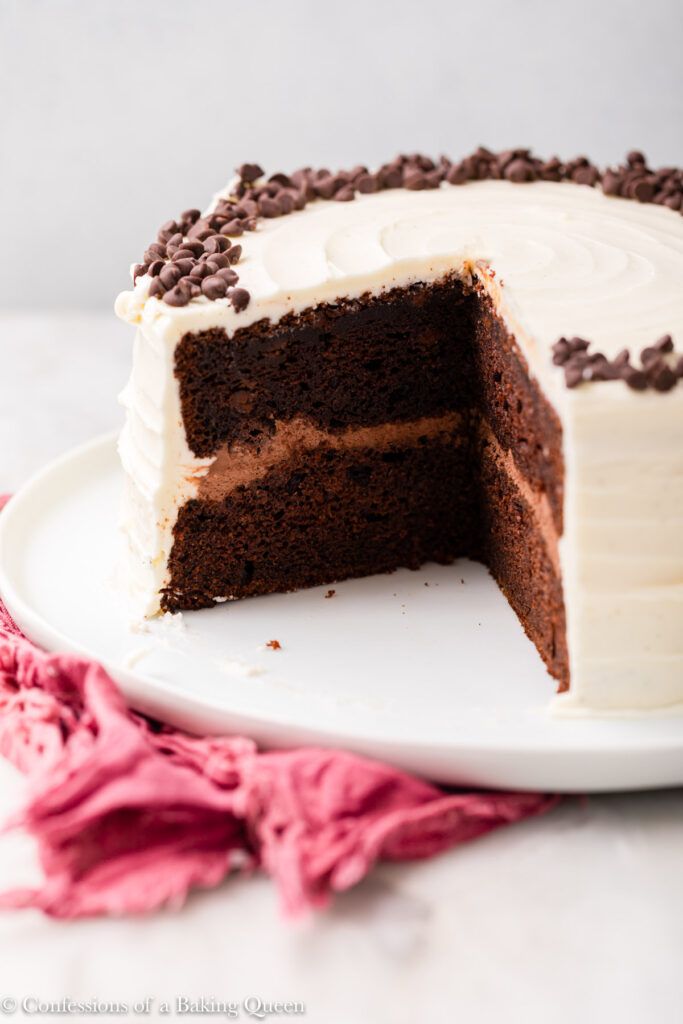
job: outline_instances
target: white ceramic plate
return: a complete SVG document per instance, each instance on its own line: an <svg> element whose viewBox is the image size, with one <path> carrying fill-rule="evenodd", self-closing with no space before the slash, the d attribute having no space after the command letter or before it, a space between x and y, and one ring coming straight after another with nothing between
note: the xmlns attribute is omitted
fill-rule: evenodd
<svg viewBox="0 0 683 1024"><path fill-rule="evenodd" d="M82 446L46 468L14 497L0 517L0 592L14 618L31 639L49 649L84 652L104 663L135 707L188 729L222 732L244 731L265 744L282 746L301 742L340 746L376 756L436 779L455 784L568 791L614 790L683 784L683 717L669 715L622 718L560 718L550 712L554 686L504 598L484 568L468 561L335 584L333 597L325 598L328 588L257 598L142 624L131 624L121 590L114 584L119 542L116 524L122 478L112 436ZM282 650L266 647L269 640L279 640Z"/></svg>

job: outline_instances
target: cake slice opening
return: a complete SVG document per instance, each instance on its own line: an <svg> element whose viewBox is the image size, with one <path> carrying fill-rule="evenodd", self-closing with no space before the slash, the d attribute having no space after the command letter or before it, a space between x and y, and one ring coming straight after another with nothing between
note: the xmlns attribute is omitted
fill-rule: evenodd
<svg viewBox="0 0 683 1024"><path fill-rule="evenodd" d="M290 590L432 562L447 563L464 556L486 563L561 689L569 687L564 611L557 548L563 525L561 429L557 416L532 379L518 349L483 288L451 275L434 284L420 284L290 315L276 324L262 320L228 338L220 328L185 335L175 350L175 368L187 441L194 456L214 459L194 498L180 507L161 606L169 611L205 607L222 600Z"/></svg>

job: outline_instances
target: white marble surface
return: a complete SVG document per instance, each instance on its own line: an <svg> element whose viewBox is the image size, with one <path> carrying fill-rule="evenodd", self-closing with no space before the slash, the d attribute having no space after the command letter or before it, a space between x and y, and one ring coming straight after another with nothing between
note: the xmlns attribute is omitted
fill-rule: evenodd
<svg viewBox="0 0 683 1024"><path fill-rule="evenodd" d="M567 801L548 817L507 828L425 864L383 867L321 917L291 926L280 919L271 886L265 879L229 880L218 890L193 896L183 911L148 918L58 923L32 912L0 914L0 996L45 998L154 999L151 1017L157 1019L160 1000L184 996L241 1001L247 996L302 1001L311 1024L398 1024L506 1021L540 1024L598 1020L664 1024L680 1020L683 991L683 790ZM128 371L129 332L108 316L3 316L0 320L0 490L17 488L25 477L62 450L116 424L120 415L114 398ZM19 834L0 838L0 886L36 877L31 842ZM21 779L4 763L0 763L0 819L21 795Z"/></svg>

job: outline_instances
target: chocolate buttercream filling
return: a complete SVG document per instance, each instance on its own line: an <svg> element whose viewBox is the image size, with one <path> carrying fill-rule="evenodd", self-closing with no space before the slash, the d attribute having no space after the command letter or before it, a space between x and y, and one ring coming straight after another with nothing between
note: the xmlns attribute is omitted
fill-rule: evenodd
<svg viewBox="0 0 683 1024"><path fill-rule="evenodd" d="M413 446L425 440L443 435L449 444L458 443L452 434L464 425L469 431L470 418L461 412L450 412L441 416L425 417L410 422L394 422L375 426L355 427L336 433L322 429L306 419L299 417L287 422L277 422L275 432L263 444L254 446L238 443L220 450L205 476L200 480L197 497L201 500L221 501L238 488L247 486L266 477L271 470L305 452L324 447L334 450L365 449L384 449ZM555 570L559 575L558 535L547 494L532 487L517 465L512 452L503 448L487 423L481 422L479 428L480 436L505 474L510 480L534 516Z"/></svg>
<svg viewBox="0 0 683 1024"><path fill-rule="evenodd" d="M306 450L313 450L322 446L335 450L372 448L381 449L397 446L403 447L417 444L422 437L432 439L440 434L449 435L463 423L463 413L450 412L442 416L421 418L410 422L393 422L375 426L353 427L336 434L320 428L306 419L298 417L288 422L277 422L275 433L262 444L255 446L238 443L220 450L208 472L201 480L198 493L200 499L221 500L238 487L248 485L262 478L272 469Z"/></svg>

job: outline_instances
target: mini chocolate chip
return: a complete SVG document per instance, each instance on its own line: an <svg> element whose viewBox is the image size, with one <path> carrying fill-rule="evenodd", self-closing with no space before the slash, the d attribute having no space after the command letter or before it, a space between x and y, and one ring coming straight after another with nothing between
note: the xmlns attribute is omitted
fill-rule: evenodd
<svg viewBox="0 0 683 1024"><path fill-rule="evenodd" d="M565 381L568 388L574 388L584 380L584 371L582 367L571 362L565 366Z"/></svg>
<svg viewBox="0 0 683 1024"><path fill-rule="evenodd" d="M558 182L562 180L564 169L560 161L556 156L541 164L539 171L540 177L544 180Z"/></svg>
<svg viewBox="0 0 683 1024"><path fill-rule="evenodd" d="M425 173L426 187L429 188L438 188L444 179L444 175L441 169L437 168Z"/></svg>
<svg viewBox="0 0 683 1024"><path fill-rule="evenodd" d="M582 338L577 336L577 337L570 338L568 342L573 352L581 351L585 351L590 347L590 342Z"/></svg>
<svg viewBox="0 0 683 1024"><path fill-rule="evenodd" d="M622 176L611 170L606 170L603 175L601 181L603 192L607 195L619 196L623 180Z"/></svg>
<svg viewBox="0 0 683 1024"><path fill-rule="evenodd" d="M229 286L235 285L239 279L237 273L229 267L222 268L216 271L216 276L220 277Z"/></svg>
<svg viewBox="0 0 683 1024"><path fill-rule="evenodd" d="M651 183L644 180L640 180L633 183L628 186L628 192L629 198L633 198L641 202L649 202L654 198L655 192L655 188Z"/></svg>
<svg viewBox="0 0 683 1024"><path fill-rule="evenodd" d="M235 245L227 252L227 256L230 263L234 264L238 262L241 256L242 250L242 245Z"/></svg>
<svg viewBox="0 0 683 1024"><path fill-rule="evenodd" d="M214 300L222 298L226 295L228 285L226 281L221 277L217 275L213 275L205 278L201 284L202 293L210 300Z"/></svg>
<svg viewBox="0 0 683 1024"><path fill-rule="evenodd" d="M534 176L533 171L533 167L527 159L518 158L513 160L505 167L504 176L507 180L518 183L525 182L532 180Z"/></svg>
<svg viewBox="0 0 683 1024"><path fill-rule="evenodd" d="M599 173L597 169L591 165L578 167L572 174L571 179L574 183L589 186L594 186L599 179Z"/></svg>
<svg viewBox="0 0 683 1024"><path fill-rule="evenodd" d="M647 378L644 372L635 368L630 365L625 365L621 371L621 377L632 390L642 391L647 388Z"/></svg>
<svg viewBox="0 0 683 1024"><path fill-rule="evenodd" d="M344 202L353 200L355 197L355 193L353 187L349 185L345 185L337 190L332 197L335 201Z"/></svg>
<svg viewBox="0 0 683 1024"><path fill-rule="evenodd" d="M425 188L426 184L426 180L425 173L418 169L416 169L407 171L403 178L403 186L409 190L421 190Z"/></svg>
<svg viewBox="0 0 683 1024"><path fill-rule="evenodd" d="M258 205L259 211L262 216L268 218L273 218L281 216L282 210L277 199L276 199L265 196L259 199Z"/></svg>
<svg viewBox="0 0 683 1024"><path fill-rule="evenodd" d="M496 157L498 167L503 171L508 164L517 157L523 155L521 151L510 149L498 153Z"/></svg>
<svg viewBox="0 0 683 1024"><path fill-rule="evenodd" d="M195 283L199 283L203 279L211 274L212 270L206 262L199 262L194 265L190 274L189 275L189 279Z"/></svg>
<svg viewBox="0 0 683 1024"><path fill-rule="evenodd" d="M166 289L170 289L174 287L180 279L182 275L180 269L174 264L167 264L160 272L159 279Z"/></svg>
<svg viewBox="0 0 683 1024"><path fill-rule="evenodd" d="M660 353L669 353L673 351L674 346L672 337L670 334L666 334L657 341L654 346Z"/></svg>
<svg viewBox="0 0 683 1024"><path fill-rule="evenodd" d="M624 364L617 364L613 362L608 362L605 367L606 379L609 380L617 380L621 379Z"/></svg>
<svg viewBox="0 0 683 1024"><path fill-rule="evenodd" d="M164 294L163 299L168 305L179 307L187 305L191 297L191 292L189 288L178 285Z"/></svg>
<svg viewBox="0 0 683 1024"><path fill-rule="evenodd" d="M620 367L624 366L630 362L630 354L628 349L624 348L617 353L613 360L613 365L620 368Z"/></svg>
<svg viewBox="0 0 683 1024"><path fill-rule="evenodd" d="M292 194L294 206L294 209L298 210L302 210L306 205L308 198L306 190L299 190ZM309 197L314 199L314 194Z"/></svg>
<svg viewBox="0 0 683 1024"><path fill-rule="evenodd" d="M203 251L210 254L227 251L230 247L230 240L223 235L214 235L206 240L203 244Z"/></svg>
<svg viewBox="0 0 683 1024"><path fill-rule="evenodd" d="M148 264L158 259L165 259L167 254L165 246L158 243L152 243L145 252L143 257L143 261Z"/></svg>
<svg viewBox="0 0 683 1024"><path fill-rule="evenodd" d="M244 218L258 215L258 205L256 201L248 199L243 199L232 211L235 217L240 218Z"/></svg>
<svg viewBox="0 0 683 1024"><path fill-rule="evenodd" d="M134 266L132 275L134 284L137 282L137 279L147 273L147 269L148 269L146 264L138 264Z"/></svg>
<svg viewBox="0 0 683 1024"><path fill-rule="evenodd" d="M264 176L264 170L256 163L243 163L236 171L243 182L253 182Z"/></svg>
<svg viewBox="0 0 683 1024"><path fill-rule="evenodd" d="M468 179L467 170L464 163L451 165L446 174L446 179L448 183L455 185L461 185L466 183Z"/></svg>
<svg viewBox="0 0 683 1024"><path fill-rule="evenodd" d="M215 253L207 257L205 265L216 270L227 267L231 264L226 253L222 253Z"/></svg>
<svg viewBox="0 0 683 1024"><path fill-rule="evenodd" d="M659 360L661 353L657 348L650 346L643 349L640 354L641 361L644 367L646 367L650 364Z"/></svg>
<svg viewBox="0 0 683 1024"><path fill-rule="evenodd" d="M291 174L290 178L293 184L299 189L304 188L308 183L312 175L312 169L307 167L298 169Z"/></svg>
<svg viewBox="0 0 683 1024"><path fill-rule="evenodd" d="M553 363L556 365L564 365L568 360L571 354L571 349L569 344L565 338L561 338L552 346L553 356Z"/></svg>
<svg viewBox="0 0 683 1024"><path fill-rule="evenodd" d="M232 305L236 312L241 312L248 306L250 299L249 292L242 288L231 288L228 294Z"/></svg>
<svg viewBox="0 0 683 1024"><path fill-rule="evenodd" d="M258 185L257 192L259 197L268 196L275 199L279 193L282 187L274 181L270 181L259 186Z"/></svg>
<svg viewBox="0 0 683 1024"><path fill-rule="evenodd" d="M391 189L401 187L403 180L403 175L401 169L397 167L389 167L385 171L381 169L379 173L379 179L384 188Z"/></svg>
<svg viewBox="0 0 683 1024"><path fill-rule="evenodd" d="M206 241L204 240L217 232L208 225L206 220L200 218L189 230L187 234L190 239L196 239L200 241Z"/></svg>
<svg viewBox="0 0 683 1024"><path fill-rule="evenodd" d="M268 178L269 183L275 183L279 185L284 187L288 187L292 185L292 181L290 177L285 174L281 172L277 172Z"/></svg>
<svg viewBox="0 0 683 1024"><path fill-rule="evenodd" d="M184 243L182 234L178 233L172 236L171 236L166 244L166 248L167 256L172 256L173 252L180 248Z"/></svg>
<svg viewBox="0 0 683 1024"><path fill-rule="evenodd" d="M227 222L221 229L221 234L224 236L238 236L243 234L244 230L243 221L236 218Z"/></svg>
<svg viewBox="0 0 683 1024"><path fill-rule="evenodd" d="M182 212L180 219L185 222L192 224L196 222L200 218L201 214L200 210L195 208L191 208Z"/></svg>
<svg viewBox="0 0 683 1024"><path fill-rule="evenodd" d="M216 202L214 209L214 213L222 216L229 217L231 216L236 204L231 197L220 197Z"/></svg>
<svg viewBox="0 0 683 1024"><path fill-rule="evenodd" d="M278 195L277 200L279 204L281 212L284 215L291 213L294 209L295 205L294 197L288 192L282 189Z"/></svg>
<svg viewBox="0 0 683 1024"><path fill-rule="evenodd" d="M677 377L675 372L663 361L659 364L654 364L648 372L648 376L652 385L657 391L666 392L672 389L677 384Z"/></svg>
<svg viewBox="0 0 683 1024"><path fill-rule="evenodd" d="M365 173L364 174L360 174L356 182L356 187L359 192L363 194L375 193L379 187L379 183L376 175Z"/></svg>
<svg viewBox="0 0 683 1024"><path fill-rule="evenodd" d="M603 359L595 362L590 365L587 370L587 379L594 381L604 381L615 380L619 378L621 373L621 368L612 364L604 356Z"/></svg>
<svg viewBox="0 0 683 1024"><path fill-rule="evenodd" d="M150 282L149 293L149 297L159 297L163 296L166 290L160 279L156 277Z"/></svg>
<svg viewBox="0 0 683 1024"><path fill-rule="evenodd" d="M436 168L436 165L432 158L431 158L425 154L419 154L413 154L411 159L420 169L427 173L433 172Z"/></svg>
<svg viewBox="0 0 683 1024"><path fill-rule="evenodd" d="M150 264L148 268L148 272L149 276L153 277L157 277L165 265L164 261L160 259L154 261Z"/></svg>
<svg viewBox="0 0 683 1024"><path fill-rule="evenodd" d="M198 240L188 240L183 242L182 249L192 254L195 258L199 258L204 253L204 243Z"/></svg>
<svg viewBox="0 0 683 1024"><path fill-rule="evenodd" d="M169 220L162 225L159 230L159 234L167 234L170 236L178 232L178 224L173 220Z"/></svg>
<svg viewBox="0 0 683 1024"><path fill-rule="evenodd" d="M175 260L171 265L177 269L183 277L184 276L188 275L196 264L193 258L182 258L184 259Z"/></svg>
<svg viewBox="0 0 683 1024"><path fill-rule="evenodd" d="M196 258L194 252L190 249L188 249L183 246L175 251L172 257L172 260L174 263L180 260L192 259Z"/></svg>
<svg viewBox="0 0 683 1024"><path fill-rule="evenodd" d="M675 372L678 378L683 378L683 355L678 357L675 366Z"/></svg>
<svg viewBox="0 0 683 1024"><path fill-rule="evenodd" d="M331 199L337 186L337 182L335 177L331 175L328 175L316 181L314 186L317 196L324 199Z"/></svg>

